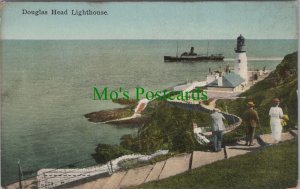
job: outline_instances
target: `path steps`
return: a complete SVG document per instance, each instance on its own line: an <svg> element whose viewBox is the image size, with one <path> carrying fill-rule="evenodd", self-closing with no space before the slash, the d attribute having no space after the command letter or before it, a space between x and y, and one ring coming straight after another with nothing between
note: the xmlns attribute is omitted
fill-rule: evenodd
<svg viewBox="0 0 300 189"><path fill-rule="evenodd" d="M225 154L226 158L236 157L234 156L236 156L245 154L261 147L256 139L254 139L253 142L254 145L252 146L245 146L246 142L243 140L238 141L236 144L225 146Z"/></svg>
<svg viewBox="0 0 300 189"><path fill-rule="evenodd" d="M72 187L72 189L90 189L103 188L103 187L106 183L109 179L110 181L110 177L105 177L107 178L100 178L94 181L89 182L78 186Z"/></svg>
<svg viewBox="0 0 300 189"><path fill-rule="evenodd" d="M220 160L225 159L224 152L223 148L222 151L218 152L212 152L194 151L193 154L192 169L200 167L204 165L206 165Z"/></svg>
<svg viewBox="0 0 300 189"><path fill-rule="evenodd" d="M191 154L187 153L177 155L168 159L164 161L158 162L154 165L149 165L115 173L109 177L104 178L100 178L94 181L80 185L72 188L74 189L78 189L82 188L87 189L121 189L126 188L129 186L137 185L166 178L188 171L190 168L193 169L225 159L245 154L258 149L265 145L273 144L273 140L270 134L263 134L265 135L260 135L259 140L254 139L254 146L246 146L245 141L241 140L232 145L226 146L225 145L225 149L219 152L213 152L195 151ZM282 142L288 141L293 139L298 136L298 130L292 130L289 132L282 133Z"/></svg>
<svg viewBox="0 0 300 189"><path fill-rule="evenodd" d="M120 184L120 188L126 187L127 186L131 186L138 185L144 183L147 177L151 171L153 169L154 165L149 165L147 166L141 167L134 169L132 169L128 170L126 174L122 180Z"/></svg>
<svg viewBox="0 0 300 189"><path fill-rule="evenodd" d="M149 174L145 181L146 182L150 182L156 180L158 180L163 168L164 168L164 167L166 163L166 161L160 161L162 162L157 162L150 173Z"/></svg>
<svg viewBox="0 0 300 189"><path fill-rule="evenodd" d="M181 154L170 158L167 160L165 165L159 177L159 180L162 179L182 173L188 171L189 169L190 160L191 154Z"/></svg>
<svg viewBox="0 0 300 189"><path fill-rule="evenodd" d="M122 172L117 172L113 174L112 175L110 178L105 184L102 188L103 189L117 189L121 187L119 187L121 180L122 182L123 177L125 176L127 172L125 171L120 171Z"/></svg>
<svg viewBox="0 0 300 189"><path fill-rule="evenodd" d="M266 145L274 144L274 141L271 135L272 134L266 134L258 136L260 137L260 138L265 144ZM281 140L281 142L288 141L288 140L292 140L294 137L290 132L284 132L286 133L282 133Z"/></svg>

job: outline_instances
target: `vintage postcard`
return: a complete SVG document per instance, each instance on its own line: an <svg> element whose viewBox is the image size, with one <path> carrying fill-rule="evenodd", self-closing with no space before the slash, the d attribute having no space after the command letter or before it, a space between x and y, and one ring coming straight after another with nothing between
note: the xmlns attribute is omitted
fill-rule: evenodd
<svg viewBox="0 0 300 189"><path fill-rule="evenodd" d="M1 3L1 186L8 189L27 188L47 189L52 188L103 189L136 188L207 189L216 188L220 189L269 188L275 189L296 188L298 184L298 11L297 1L246 1L136 2L18 2L9 0Z"/></svg>

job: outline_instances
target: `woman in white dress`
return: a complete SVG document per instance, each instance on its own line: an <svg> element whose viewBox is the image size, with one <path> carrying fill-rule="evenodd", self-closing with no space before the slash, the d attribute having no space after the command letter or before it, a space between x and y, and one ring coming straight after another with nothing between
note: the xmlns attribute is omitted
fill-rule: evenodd
<svg viewBox="0 0 300 189"><path fill-rule="evenodd" d="M270 118L270 123L272 134L272 138L274 139L275 143L278 143L281 139L282 127L281 123L281 119L283 116L283 112L281 108L279 107L280 101L278 98L274 98L276 99L273 99L274 106L272 107L271 108L269 112Z"/></svg>

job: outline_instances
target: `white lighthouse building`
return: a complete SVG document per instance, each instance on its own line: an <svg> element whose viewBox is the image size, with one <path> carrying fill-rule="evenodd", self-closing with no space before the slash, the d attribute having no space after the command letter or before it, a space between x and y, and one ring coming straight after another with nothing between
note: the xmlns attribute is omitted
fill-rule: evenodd
<svg viewBox="0 0 300 189"><path fill-rule="evenodd" d="M237 57L236 61L234 65L234 72L239 75L244 79L246 84L248 83L248 74L247 59L245 47L245 39L241 34L237 39L237 45L235 49L236 54L237 52Z"/></svg>
<svg viewBox="0 0 300 189"><path fill-rule="evenodd" d="M233 71L226 69L225 72L219 72L218 70L218 73L214 75L212 74L207 76L207 86L206 86L208 91L218 91L235 92L239 92L244 91L246 84L247 86L248 79L248 75L247 60L245 46L245 39L241 34L237 39L237 44L235 50L237 54L237 59L234 64L234 68Z"/></svg>

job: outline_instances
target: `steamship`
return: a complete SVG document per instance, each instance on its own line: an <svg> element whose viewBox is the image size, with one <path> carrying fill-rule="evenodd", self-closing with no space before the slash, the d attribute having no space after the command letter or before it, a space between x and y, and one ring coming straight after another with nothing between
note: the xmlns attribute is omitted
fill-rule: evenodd
<svg viewBox="0 0 300 189"><path fill-rule="evenodd" d="M198 55L198 54L194 52L194 47L191 47L191 48L190 52L186 52L182 53L179 57L178 55L174 56L164 56L164 62L191 62L208 61L223 61L224 59L224 58L223 54L214 54L208 55L208 52L207 55Z"/></svg>

